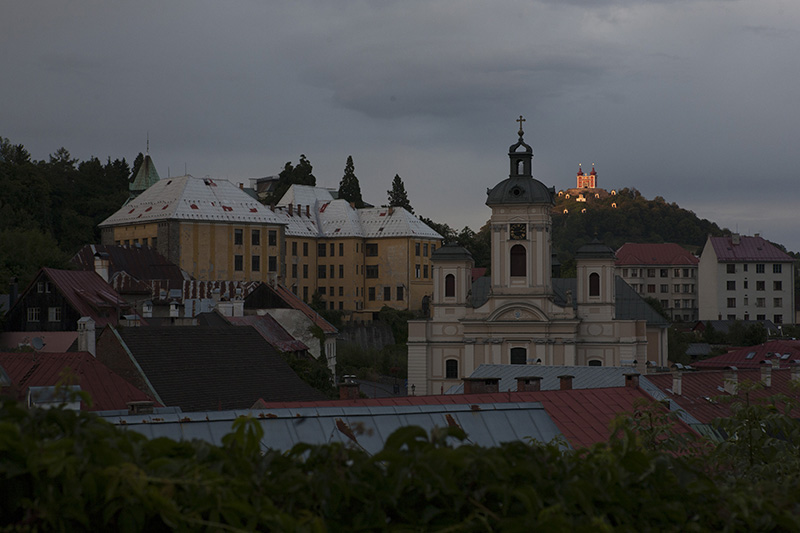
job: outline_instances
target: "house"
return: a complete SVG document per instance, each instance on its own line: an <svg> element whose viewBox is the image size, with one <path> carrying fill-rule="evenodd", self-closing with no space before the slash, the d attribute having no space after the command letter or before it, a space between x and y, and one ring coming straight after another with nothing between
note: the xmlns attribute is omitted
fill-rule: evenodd
<svg viewBox="0 0 800 533"><path fill-rule="evenodd" d="M779 327L785 323L792 323L794 316L794 259L774 245L757 235L751 236L734 235L719 237L709 236L700 257L698 282L699 286L699 320L770 320Z"/></svg>
<svg viewBox="0 0 800 533"><path fill-rule="evenodd" d="M724 354L692 363L694 368L723 370L729 367L735 367L741 370L746 369L759 369L764 361L770 362L774 368L787 368L800 358L800 341L794 340L774 340L755 346L735 348Z"/></svg>
<svg viewBox="0 0 800 533"><path fill-rule="evenodd" d="M99 275L92 271L73 271L42 268L10 309L6 321L6 330L20 332L53 332L58 331L73 332L78 330L79 320L83 317L88 317L96 327L101 328L107 325L117 325L124 316L132 312L131 306Z"/></svg>
<svg viewBox="0 0 800 533"><path fill-rule="evenodd" d="M769 336L775 336L780 334L778 327L770 320L745 320L731 319L729 320L713 320L699 321L692 327L692 331L698 334L702 334L710 327L713 331L718 332L724 335L728 335L731 327L738 323L745 328L749 328L758 325L762 326L766 331Z"/></svg>
<svg viewBox="0 0 800 533"><path fill-rule="evenodd" d="M622 278L642 296L656 298L673 321L689 322L697 320L698 314L697 300L698 258L682 247L674 243L652 244L626 243L616 251L616 267Z"/></svg>
<svg viewBox="0 0 800 533"><path fill-rule="evenodd" d="M520 129L518 142L509 148L510 176L487 191L487 204L491 209L491 276L472 281L473 258L464 248L454 245L443 246L433 253L433 292L429 316L424 319L409 321L408 355L409 385L415 387L418 394L433 394L457 384L481 364L503 364L575 366L618 366L635 362L641 372L646 365L667 366L667 321L660 316L616 274L614 250L596 241L583 246L576 253L577 279L560 279L553 276L551 233L554 190L531 176L532 148L525 143Z"/></svg>
<svg viewBox="0 0 800 533"><path fill-rule="evenodd" d="M251 315L239 317L221 317L232 325L250 327L254 328L268 342L278 351L283 353L292 354L298 357L312 357L308 353L308 347L301 341L296 339L292 336L269 314L263 315Z"/></svg>
<svg viewBox="0 0 800 533"><path fill-rule="evenodd" d="M152 397L139 390L100 362L88 352L49 353L35 352L16 352L14 353L0 353L0 366L10 378L13 394L30 405L34 405L36 396L31 389L46 390L52 395L58 385L72 386L74 390L88 393L92 404L79 401L80 409L90 411L127 410L131 402L155 402Z"/></svg>
<svg viewBox="0 0 800 533"><path fill-rule="evenodd" d="M97 358L140 390L150 395L163 405L179 407L183 412L241 409L247 409L261 397L271 401L292 399L297 400L321 400L325 396L302 381L269 343L253 328L232 326L221 328L197 326L139 328L106 328L97 339Z"/></svg>

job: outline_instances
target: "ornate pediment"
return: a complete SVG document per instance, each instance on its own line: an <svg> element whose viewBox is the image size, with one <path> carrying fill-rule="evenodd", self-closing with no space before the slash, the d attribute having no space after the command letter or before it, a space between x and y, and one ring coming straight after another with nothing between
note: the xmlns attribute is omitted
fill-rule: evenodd
<svg viewBox="0 0 800 533"><path fill-rule="evenodd" d="M503 311L494 317L491 318L492 321L542 321L545 319L538 313L533 311L532 309L523 307L513 307Z"/></svg>

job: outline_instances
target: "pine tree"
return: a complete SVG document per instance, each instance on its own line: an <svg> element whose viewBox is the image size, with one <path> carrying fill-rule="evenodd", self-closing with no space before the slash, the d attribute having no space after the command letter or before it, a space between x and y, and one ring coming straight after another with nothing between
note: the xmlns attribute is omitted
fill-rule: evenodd
<svg viewBox="0 0 800 533"><path fill-rule="evenodd" d="M414 212L407 195L402 179L396 174L393 180L391 190L387 191L388 197L389 205L393 207L403 207L413 214Z"/></svg>
<svg viewBox="0 0 800 533"><path fill-rule="evenodd" d="M348 156L345 169L344 174L339 186L338 197L347 201L355 205L356 208L362 208L364 204L361 194L360 185L358 179L354 173L354 164L351 156Z"/></svg>

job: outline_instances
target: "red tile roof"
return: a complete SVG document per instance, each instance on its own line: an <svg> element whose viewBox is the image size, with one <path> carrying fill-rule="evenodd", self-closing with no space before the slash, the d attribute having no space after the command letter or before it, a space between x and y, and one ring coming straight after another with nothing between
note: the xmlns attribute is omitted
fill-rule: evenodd
<svg viewBox="0 0 800 533"><path fill-rule="evenodd" d="M738 236L739 244L733 244L734 238L730 236L724 237L708 237L719 262L752 261L792 262L793 258L779 249L775 246L764 239L760 237Z"/></svg>
<svg viewBox="0 0 800 533"><path fill-rule="evenodd" d="M697 265L700 260L687 250L677 244L672 243L656 244L632 243L626 243L616 251L616 265Z"/></svg>
<svg viewBox="0 0 800 533"><path fill-rule="evenodd" d="M117 324L119 315L130 310L129 304L116 293L112 287L93 271L75 271L51 269L46 267L41 270L50 280L79 315L91 317L95 322L98 329L109 324Z"/></svg>
<svg viewBox="0 0 800 533"><path fill-rule="evenodd" d="M460 404L487 404L517 402L540 402L571 445L576 448L587 447L599 442L606 442L611 435L610 428L611 423L620 413L633 413L636 400L642 399L653 401L651 397L640 389L632 387L616 387L612 388L562 390L530 392L511 392L397 397L348 400L334 400L310 402L275 402L269 403L260 401L253 407L268 409L310 407L341 407ZM682 430L689 431L688 427L681 426Z"/></svg>
<svg viewBox="0 0 800 533"><path fill-rule="evenodd" d="M681 378L681 395L672 394L673 380L672 374L650 374L645 377L685 411L704 424L711 423L715 418L731 416L731 403L716 399L722 397L731 397L724 390L724 371L702 371L700 372L683 372ZM766 398L780 393L798 399L798 395L790 385L791 373L790 369L773 369L771 373L771 387L748 392L750 401ZM740 370L736 373L739 384L746 382L758 383L761 378L760 370ZM792 413L795 417L800 416L800 410L796 410Z"/></svg>
<svg viewBox="0 0 800 533"><path fill-rule="evenodd" d="M723 369L733 365L739 369L755 369L760 368L760 362L764 360L777 363L781 367L787 368L793 360L800 360L800 341L792 340L779 340L775 341L769 341L761 345L748 347L736 348L725 354L696 362L692 366L705 369Z"/></svg>
<svg viewBox="0 0 800 533"><path fill-rule="evenodd" d="M24 394L30 386L55 386L66 376L74 375L81 390L89 393L93 403L90 408L82 404L82 408L94 411L127 409L127 403L133 401L153 401L153 399L102 364L87 352L77 352L56 354L46 353L23 352L21 353L0 353L0 364L9 376L20 394Z"/></svg>
<svg viewBox="0 0 800 533"><path fill-rule="evenodd" d="M231 323L238 326L251 326L255 328L267 342L277 349L283 352L307 351L308 347L301 341L296 339L291 335L271 316L267 315L257 316L251 315L239 317L224 317Z"/></svg>

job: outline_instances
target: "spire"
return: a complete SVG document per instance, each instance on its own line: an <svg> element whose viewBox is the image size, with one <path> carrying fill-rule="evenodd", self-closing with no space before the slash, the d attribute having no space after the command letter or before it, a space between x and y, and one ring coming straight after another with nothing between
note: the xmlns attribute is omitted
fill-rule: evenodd
<svg viewBox="0 0 800 533"><path fill-rule="evenodd" d="M590 175L594 176L596 175L596 171L594 167L595 167L595 163L593 161L592 165L592 169Z"/></svg>
<svg viewBox="0 0 800 533"><path fill-rule="evenodd" d="M519 124L519 129L518 133L519 137L519 141L522 142L523 140L524 131L523 130L522 123L526 121L526 118L525 120L521 114L517 120L516 120Z"/></svg>
<svg viewBox="0 0 800 533"><path fill-rule="evenodd" d="M521 114L516 120L519 124L518 136L519 136L518 142L513 145L509 148L510 166L510 172L509 177L532 177L531 170L531 160L533 156L532 148L523 141L524 132L521 124L526 121Z"/></svg>
<svg viewBox="0 0 800 533"><path fill-rule="evenodd" d="M582 170L581 163L579 163L579 169L577 175L577 176L581 176L584 175Z"/></svg>

